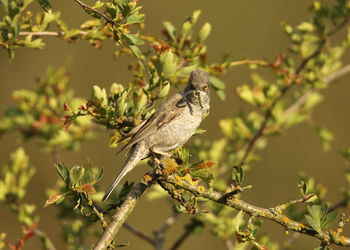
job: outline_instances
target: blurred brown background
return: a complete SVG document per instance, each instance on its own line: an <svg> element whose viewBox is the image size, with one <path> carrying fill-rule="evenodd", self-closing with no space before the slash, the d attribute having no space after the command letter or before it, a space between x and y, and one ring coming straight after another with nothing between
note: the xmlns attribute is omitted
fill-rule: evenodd
<svg viewBox="0 0 350 250"><path fill-rule="evenodd" d="M306 124L299 125L287 131L281 136L272 138L266 150L261 153L262 161L254 165L252 170L246 174L245 184L251 184L255 187L242 195L245 200L259 206L270 207L298 197L297 172L303 171L316 178L317 182L325 184L329 188L328 195L329 200L335 202L341 198L339 191L346 183L343 175L346 165L337 152L350 144L350 136L348 132L350 127L349 106L350 77L347 76L335 82L332 87L324 92L326 99L315 109L314 121L325 126L335 133L335 140L331 151L326 153L322 151L319 139L313 128ZM288 41L280 30L280 22L285 21L294 25L308 18L307 8L311 1L262 0L241 1L154 0L140 2L146 14L146 32L159 35L162 28L162 20L168 20L179 25L186 15L197 9L202 9L202 14L199 23L210 22L214 28L208 40L209 61L219 60L222 54L227 51L232 52L236 60L244 58L264 58L271 59L288 46ZM9 63L5 51L0 51L0 80L1 88L0 109L2 113L11 102L11 94L14 89L31 88L35 85L35 78L41 76L49 65L60 66L71 56L71 84L78 96L89 97L92 84L108 87L114 82L126 84L131 77L127 69L127 63L130 58L124 57L113 60L112 55L115 49L111 42L105 43L102 49L96 50L85 42L74 44L67 44L57 38L46 38L47 46L43 51L18 49L14 62ZM42 208L45 198L44 190L53 185L57 178L52 159L32 141L23 145L31 158L31 163L37 167L37 173L30 184L27 200L36 204L41 218L39 225L42 230L47 232L59 249L64 249L58 228L60 224L55 219L56 211L54 206ZM67 164L85 164L88 156L96 166L105 168L105 175L101 184L106 188L110 184L120 165L123 158L114 156L115 150L108 148L108 133L99 133L98 137L85 143L79 152L71 153L63 153L62 157ZM215 97L210 115L201 126L208 130L208 135L212 138L220 136L217 121L238 110L244 106L233 94L236 85L250 82L249 71L246 67L239 67L232 70L223 78L227 83L227 102L221 102ZM171 212L167 203L163 201L147 202L143 197L127 221L148 233L158 228ZM54 9L62 11L62 16L72 28L77 25L87 16L74 1L52 1ZM191 236L181 249L225 249L223 243L208 233ZM7 209L0 206L0 232L7 232L9 241L14 243L22 231L15 218ZM0 142L0 166L8 160L8 154L18 147L17 135L5 135ZM146 244L123 229L119 236L119 242L130 242L128 249L152 249ZM270 232L273 240L281 242L287 239L282 228L266 220L262 231ZM182 233L182 226L188 216L184 214L170 231L167 238L167 247ZM302 235L294 249L310 249L317 246L318 241ZM146 169L140 168L127 176L128 180L138 180ZM37 241L31 239L26 245L26 249L37 249L39 245Z"/></svg>

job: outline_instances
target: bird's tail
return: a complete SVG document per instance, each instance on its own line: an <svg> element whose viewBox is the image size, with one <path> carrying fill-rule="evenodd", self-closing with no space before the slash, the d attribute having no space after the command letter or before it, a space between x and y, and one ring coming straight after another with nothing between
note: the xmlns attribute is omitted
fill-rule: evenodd
<svg viewBox="0 0 350 250"><path fill-rule="evenodd" d="M141 149L140 146L142 146L138 143L133 146L128 155L128 157L121 170L119 174L114 181L102 199L103 202L107 200L113 191L124 176L133 169L140 160L145 157L148 153L144 152L146 150Z"/></svg>

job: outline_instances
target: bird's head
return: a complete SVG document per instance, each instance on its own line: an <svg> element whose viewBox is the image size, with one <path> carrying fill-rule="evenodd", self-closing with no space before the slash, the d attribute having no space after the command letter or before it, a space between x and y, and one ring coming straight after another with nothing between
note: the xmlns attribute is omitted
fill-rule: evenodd
<svg viewBox="0 0 350 250"><path fill-rule="evenodd" d="M202 70L198 69L193 71L192 71L190 75L189 81L187 85L184 90L185 93L189 91L201 91L205 92L209 94L209 76L207 72L206 72Z"/></svg>
<svg viewBox="0 0 350 250"><path fill-rule="evenodd" d="M202 70L198 69L191 72L188 84L187 85L184 90L184 93L190 102L196 104L200 105L203 110L208 110L209 108L210 97L209 96L210 93L209 88L209 77L208 73Z"/></svg>

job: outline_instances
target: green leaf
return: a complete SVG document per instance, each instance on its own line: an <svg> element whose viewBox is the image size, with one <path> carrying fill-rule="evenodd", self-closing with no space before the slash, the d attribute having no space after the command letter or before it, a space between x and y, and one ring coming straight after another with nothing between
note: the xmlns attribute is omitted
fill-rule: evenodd
<svg viewBox="0 0 350 250"><path fill-rule="evenodd" d="M70 176L68 168L63 164L59 163L56 164L56 169L58 173L64 182L68 184L66 185L70 185Z"/></svg>
<svg viewBox="0 0 350 250"><path fill-rule="evenodd" d="M129 246L131 244L128 242L124 243L118 244L115 246L118 248Z"/></svg>
<svg viewBox="0 0 350 250"><path fill-rule="evenodd" d="M82 29L90 29L95 27L99 27L101 24L101 22L99 20L95 19L92 19L88 20L81 24L80 27Z"/></svg>
<svg viewBox="0 0 350 250"><path fill-rule="evenodd" d="M103 176L104 174L104 170L105 169L101 168L95 177L94 183L97 183Z"/></svg>
<svg viewBox="0 0 350 250"><path fill-rule="evenodd" d="M207 130L198 128L197 130L196 128L196 130L193 135L193 136L198 135L199 135L203 134L207 132Z"/></svg>
<svg viewBox="0 0 350 250"><path fill-rule="evenodd" d="M341 150L340 154L346 159L346 161L350 162L350 147L349 147L347 148L346 148L342 150ZM350 183L350 178L348 182Z"/></svg>
<svg viewBox="0 0 350 250"><path fill-rule="evenodd" d="M305 218L309 225L316 231L320 234L322 233L320 222L316 220L316 219L311 216L307 215L305 215Z"/></svg>
<svg viewBox="0 0 350 250"><path fill-rule="evenodd" d="M244 213L243 211L239 211L235 218L234 219L234 225L237 233L238 232L240 231L240 227L244 222Z"/></svg>
<svg viewBox="0 0 350 250"><path fill-rule="evenodd" d="M76 29L70 29L72 30L67 30L64 34L64 38L67 39L73 38L77 37L80 33L80 30Z"/></svg>
<svg viewBox="0 0 350 250"><path fill-rule="evenodd" d="M46 200L44 207L44 208L48 206L53 204L57 204L61 202L65 199L66 193L64 194L54 195L50 196L48 200Z"/></svg>
<svg viewBox="0 0 350 250"><path fill-rule="evenodd" d="M248 85L245 84L236 88L236 92L240 98L250 104L255 105L255 99L253 93L251 89Z"/></svg>
<svg viewBox="0 0 350 250"><path fill-rule="evenodd" d="M161 54L161 55L159 60L161 68L160 66L161 73L165 79L169 79L170 78L175 74L176 70L177 63L176 62L176 55L170 50L168 50Z"/></svg>
<svg viewBox="0 0 350 250"><path fill-rule="evenodd" d="M300 50L301 48L301 54L303 58L306 58L310 56L318 49L319 43L319 39L317 36L309 34L307 34L303 36L304 40L301 44Z"/></svg>
<svg viewBox="0 0 350 250"><path fill-rule="evenodd" d="M23 43L25 47L29 48L42 49L44 48L45 44L45 42L44 44L41 38L38 38L32 41L30 39L28 35L27 37L24 41Z"/></svg>
<svg viewBox="0 0 350 250"><path fill-rule="evenodd" d="M232 169L232 180L238 184L241 184L243 182L244 176L244 172L242 167L240 166L234 166Z"/></svg>
<svg viewBox="0 0 350 250"><path fill-rule="evenodd" d="M187 148L185 147L180 150L176 152L177 156L181 159L182 163L183 164L184 164L188 163L190 156L190 150Z"/></svg>
<svg viewBox="0 0 350 250"><path fill-rule="evenodd" d="M313 32L315 28L313 24L309 22L303 22L297 26L298 29L302 31L309 32Z"/></svg>
<svg viewBox="0 0 350 250"><path fill-rule="evenodd" d="M336 219L338 214L337 211L332 211L334 212L331 212L327 214L326 215L322 221L321 226L323 230L328 228Z"/></svg>
<svg viewBox="0 0 350 250"><path fill-rule="evenodd" d="M140 14L136 12L135 13L131 15L126 18L126 24L130 24L141 23L144 21L145 17L145 15L144 14Z"/></svg>
<svg viewBox="0 0 350 250"><path fill-rule="evenodd" d="M214 179L214 177L213 173L212 173L207 169L203 169L201 170L191 171L191 176L202 179L204 181L208 183L212 180Z"/></svg>
<svg viewBox="0 0 350 250"><path fill-rule="evenodd" d="M319 125L316 129L319 136L321 140L322 147L324 151L328 151L329 150L331 146L331 142L334 140L334 136L332 132L324 127L320 126Z"/></svg>
<svg viewBox="0 0 350 250"><path fill-rule="evenodd" d="M202 27L198 33L198 38L197 38L199 43L201 43L205 41L210 34L211 30L211 26L210 23L206 22Z"/></svg>
<svg viewBox="0 0 350 250"><path fill-rule="evenodd" d="M164 24L163 25L168 34L173 41L176 41L176 30L175 26L170 22L166 21L162 23Z"/></svg>
<svg viewBox="0 0 350 250"><path fill-rule="evenodd" d="M166 82L165 85L164 84L159 92L158 96L159 98L163 98L167 96L170 90L170 83L168 82Z"/></svg>
<svg viewBox="0 0 350 250"><path fill-rule="evenodd" d="M49 1L50 0L37 0L41 7L47 12L52 9L52 7Z"/></svg>
<svg viewBox="0 0 350 250"><path fill-rule="evenodd" d="M107 10L110 15L112 19L115 19L117 15L117 11L118 13L116 6L114 4L110 3L106 3L105 5Z"/></svg>
<svg viewBox="0 0 350 250"><path fill-rule="evenodd" d="M102 8L105 4L105 3L99 0L98 1L97 0L93 6L94 9L98 9Z"/></svg>
<svg viewBox="0 0 350 250"><path fill-rule="evenodd" d="M221 80L220 79L213 76L211 76L210 79L210 84L216 89L221 90L226 88L226 84Z"/></svg>
<svg viewBox="0 0 350 250"><path fill-rule="evenodd" d="M140 112L144 107L147 104L148 100L147 96L144 92L143 89L140 89L138 92L138 93L133 94L135 95L135 99L136 107L137 108L136 112Z"/></svg>
<svg viewBox="0 0 350 250"><path fill-rule="evenodd" d="M178 214L183 213L185 213L186 212L186 208L182 205L178 204L177 206L177 204L173 204L171 208L173 212Z"/></svg>
<svg viewBox="0 0 350 250"><path fill-rule="evenodd" d="M137 46L133 45L129 45L130 50L131 50L136 57L140 59L145 59L145 58L142 52Z"/></svg>
<svg viewBox="0 0 350 250"><path fill-rule="evenodd" d="M144 41L140 38L134 35L130 34L122 34L122 39L129 45L140 45L144 44Z"/></svg>
<svg viewBox="0 0 350 250"><path fill-rule="evenodd" d="M196 23L198 20L200 16L202 11L200 10L196 10L194 11L193 12L191 18L192 23Z"/></svg>
<svg viewBox="0 0 350 250"><path fill-rule="evenodd" d="M226 100L226 96L225 92L221 90L217 90L216 93L221 101L225 101Z"/></svg>
<svg viewBox="0 0 350 250"><path fill-rule="evenodd" d="M110 95L113 97L118 94L122 92L123 90L124 92L124 86L122 85L117 83L113 83L110 88Z"/></svg>
<svg viewBox="0 0 350 250"><path fill-rule="evenodd" d="M310 226L316 231L320 234L327 228L335 221L337 216L337 212L335 211L328 213L328 208L326 204L322 205L316 205L308 206L308 209L309 215L305 215L305 217Z"/></svg>
<svg viewBox="0 0 350 250"><path fill-rule="evenodd" d="M82 183L86 184L87 183L96 183L95 178L96 178L94 174L92 163L88 158L88 162L87 166L85 166L84 176L82 177L81 182Z"/></svg>
<svg viewBox="0 0 350 250"><path fill-rule="evenodd" d="M72 184L73 183L77 183L81 180L84 175L85 169L82 167L78 166L74 166L70 171L70 176Z"/></svg>

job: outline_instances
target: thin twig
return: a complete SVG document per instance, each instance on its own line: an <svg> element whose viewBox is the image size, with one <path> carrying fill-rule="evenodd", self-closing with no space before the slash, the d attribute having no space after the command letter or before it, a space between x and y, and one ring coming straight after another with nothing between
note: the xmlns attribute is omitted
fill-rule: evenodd
<svg viewBox="0 0 350 250"><path fill-rule="evenodd" d="M177 250L183 243L192 233L190 230L185 230L185 231L175 242L170 249L171 250Z"/></svg>
<svg viewBox="0 0 350 250"><path fill-rule="evenodd" d="M162 233L160 234L165 234L168 229L174 224L179 215L178 213L174 213L170 215L165 221L162 227L156 232Z"/></svg>
<svg viewBox="0 0 350 250"><path fill-rule="evenodd" d="M342 200L340 201L333 206L328 209L328 212L331 212L339 209L342 208L346 207L348 204L349 203L345 200Z"/></svg>
<svg viewBox="0 0 350 250"><path fill-rule="evenodd" d="M228 250L234 250L234 247L231 239L226 239L224 240L225 246L226 246Z"/></svg>
<svg viewBox="0 0 350 250"><path fill-rule="evenodd" d="M21 36L26 36L30 35L35 36L48 36L63 37L65 34L65 32L59 32L49 31L33 32L27 31L23 31L18 34ZM78 34L80 35L84 35L88 32L83 31L79 31Z"/></svg>
<svg viewBox="0 0 350 250"><path fill-rule="evenodd" d="M56 247L55 247L50 239L47 235L47 234L38 229L34 229L34 232L37 237L39 237L42 242L43 246L44 249L51 250L56 250Z"/></svg>
<svg viewBox="0 0 350 250"><path fill-rule="evenodd" d="M350 64L349 64L345 66L333 73L324 78L324 82L328 83L332 82L341 77L349 73L350 73Z"/></svg>
<svg viewBox="0 0 350 250"><path fill-rule="evenodd" d="M92 208L94 213L98 218L99 219L102 226L102 228L106 228L107 224L107 222L105 221L103 213L100 211L99 210L94 204L93 202L92 205L90 205Z"/></svg>
<svg viewBox="0 0 350 250"><path fill-rule="evenodd" d="M124 227L129 231L135 235L141 238L152 245L153 247L155 244L155 240L150 236L138 229L131 225L127 223L124 223L123 226Z"/></svg>
<svg viewBox="0 0 350 250"><path fill-rule="evenodd" d="M263 60L251 60L245 59L247 60L235 61L230 63L230 66L233 67L243 65L250 64L254 64L262 66L267 66L270 64L267 61Z"/></svg>
<svg viewBox="0 0 350 250"><path fill-rule="evenodd" d="M242 158L239 164L240 165L244 165L247 160L247 159L254 147L259 138L263 136L268 123L272 117L272 112L274 108L278 102L288 91L294 84L294 82L293 82L281 89L281 94L277 97L273 101L270 106L265 112L264 117L264 119L258 130L251 140L249 142L246 147L246 149ZM310 60L311 60L320 54L322 50L326 43L325 37L320 43L316 51L306 58L302 60L296 70L295 75L299 75L306 66ZM343 22L336 27L331 31L330 31L326 37L328 37L334 34L338 31L347 23L348 19L349 18L345 18Z"/></svg>
<svg viewBox="0 0 350 250"><path fill-rule="evenodd" d="M349 16L345 16L345 17L339 25L338 25L332 30L328 32L327 36L331 36L337 32L346 25L349 20L350 17Z"/></svg>
<svg viewBox="0 0 350 250"><path fill-rule="evenodd" d="M98 15L99 15L104 18L106 22L110 23L111 25L115 25L114 21L101 12L93 8L79 0L73 0L76 2L85 10L91 11L92 12Z"/></svg>
<svg viewBox="0 0 350 250"><path fill-rule="evenodd" d="M308 99L311 95L319 91L319 89L313 88L306 92L301 96L297 99L297 101L293 103L290 107L285 110L283 114L284 117L288 117L291 114L300 109L300 108ZM324 82L326 83L330 83L349 73L350 73L350 64L348 64L335 72L324 78Z"/></svg>
<svg viewBox="0 0 350 250"><path fill-rule="evenodd" d="M296 233L298 232L293 232L293 233L289 239L285 244L283 248L283 250L289 250L294 248L294 243L298 240L301 235L302 234Z"/></svg>
<svg viewBox="0 0 350 250"><path fill-rule="evenodd" d="M157 250L163 249L163 245L165 240L165 235L166 231L170 229L170 228L175 222L179 214L175 213L174 213L168 217L165 221L163 225L161 226L159 230L155 231L154 232L155 242L155 246Z"/></svg>

